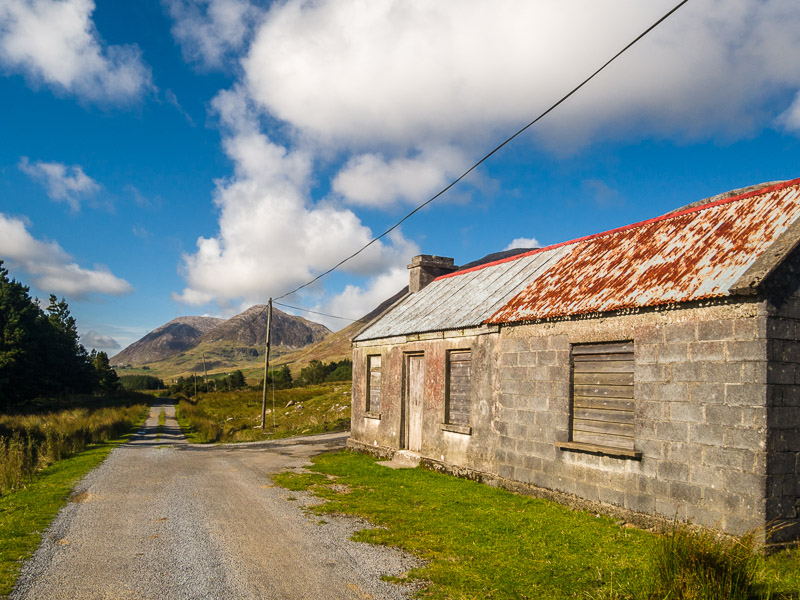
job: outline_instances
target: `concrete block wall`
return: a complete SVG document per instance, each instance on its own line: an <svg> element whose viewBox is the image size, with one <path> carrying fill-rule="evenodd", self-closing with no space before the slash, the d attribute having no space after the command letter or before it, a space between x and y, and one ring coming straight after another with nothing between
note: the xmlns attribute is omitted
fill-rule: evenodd
<svg viewBox="0 0 800 600"><path fill-rule="evenodd" d="M800 538L800 299L794 297L777 309L767 322L770 362L767 372L768 394L768 419L769 431L767 439L768 454L767 463L766 514L768 521L784 524L783 528L774 534L775 542Z"/></svg>
<svg viewBox="0 0 800 600"><path fill-rule="evenodd" d="M701 307L504 328L497 343L496 421L493 425L498 434L495 470L500 476L645 513L686 519L737 534L764 525L767 515L764 493L766 488L767 392L767 319L761 306L755 303L745 305ZM570 440L570 350L571 344L631 340L635 343L635 449L643 453L640 461L557 449L554 442Z"/></svg>

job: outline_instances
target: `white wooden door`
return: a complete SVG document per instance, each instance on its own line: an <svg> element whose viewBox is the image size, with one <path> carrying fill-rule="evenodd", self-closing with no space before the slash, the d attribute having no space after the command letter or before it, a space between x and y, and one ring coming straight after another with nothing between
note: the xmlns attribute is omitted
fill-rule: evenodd
<svg viewBox="0 0 800 600"><path fill-rule="evenodd" d="M406 434L407 448L415 453L421 450L424 385L424 357L420 355L411 355L407 357L406 380Z"/></svg>

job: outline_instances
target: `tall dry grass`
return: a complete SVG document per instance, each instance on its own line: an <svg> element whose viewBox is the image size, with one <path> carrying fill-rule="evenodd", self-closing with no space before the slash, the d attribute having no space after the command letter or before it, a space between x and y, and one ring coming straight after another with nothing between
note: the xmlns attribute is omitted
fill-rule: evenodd
<svg viewBox="0 0 800 600"><path fill-rule="evenodd" d="M115 439L126 433L143 418L148 407L143 401L127 402L116 406L78 407L49 412L40 412L24 414L0 415L0 496L20 488L33 479L37 471L57 461L79 453L90 444Z"/></svg>

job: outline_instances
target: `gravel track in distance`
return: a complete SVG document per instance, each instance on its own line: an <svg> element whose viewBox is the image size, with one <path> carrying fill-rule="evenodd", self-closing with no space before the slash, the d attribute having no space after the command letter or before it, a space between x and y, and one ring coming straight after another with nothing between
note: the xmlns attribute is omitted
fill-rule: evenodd
<svg viewBox="0 0 800 600"><path fill-rule="evenodd" d="M127 600L154 599L395 599L411 597L413 589L381 581L381 575L398 575L419 564L417 559L400 551L351 541L348 536L367 525L351 518L326 517L326 524L303 512L304 497L273 485L268 474L305 465L314 454L342 447L348 434L338 433L252 444L200 447L187 444L175 420L174 404L154 404L143 430L117 449L76 487L71 501L50 525L38 550L23 568L11 599ZM158 436L158 418L163 405L167 424Z"/></svg>

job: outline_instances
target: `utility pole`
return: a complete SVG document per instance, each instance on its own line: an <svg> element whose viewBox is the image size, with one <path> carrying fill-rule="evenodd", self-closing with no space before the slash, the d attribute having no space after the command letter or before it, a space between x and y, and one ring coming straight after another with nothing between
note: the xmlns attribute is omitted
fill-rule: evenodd
<svg viewBox="0 0 800 600"><path fill-rule="evenodd" d="M265 428L266 409L267 387L267 381L269 361L271 328L272 306L272 299L270 296L268 303L266 338L265 358L264 375L262 397L262 405L261 424L262 432ZM274 416L274 405L273 407L273 418Z"/></svg>
<svg viewBox="0 0 800 600"><path fill-rule="evenodd" d="M205 353L203 352L202 356L205 376L206 392L210 392L209 386L208 383L208 377L205 358Z"/></svg>
<svg viewBox="0 0 800 600"><path fill-rule="evenodd" d="M194 384L194 397L197 397L197 381L196 372L193 372Z"/></svg>

